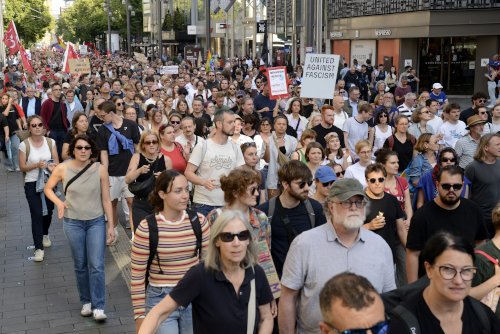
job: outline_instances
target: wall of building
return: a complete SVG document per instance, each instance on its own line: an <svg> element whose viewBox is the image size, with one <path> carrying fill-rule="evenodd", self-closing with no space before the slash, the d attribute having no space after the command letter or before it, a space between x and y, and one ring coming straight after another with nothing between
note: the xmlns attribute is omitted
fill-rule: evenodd
<svg viewBox="0 0 500 334"><path fill-rule="evenodd" d="M476 65L474 87L474 91L482 91L487 93L487 80L484 75L487 71L487 67L481 67L481 59L491 59L492 55L499 53L500 47L500 36L477 36L476 61Z"/></svg>
<svg viewBox="0 0 500 334"><path fill-rule="evenodd" d="M418 70L418 39L414 38L410 38L408 39L401 39L400 46L400 60L398 68L399 68L399 72L403 71L405 66L407 65L407 61L410 60L411 62L411 66Z"/></svg>

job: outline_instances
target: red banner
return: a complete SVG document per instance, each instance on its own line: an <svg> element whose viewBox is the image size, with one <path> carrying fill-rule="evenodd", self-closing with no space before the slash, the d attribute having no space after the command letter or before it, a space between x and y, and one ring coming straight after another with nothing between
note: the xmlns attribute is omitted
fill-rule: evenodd
<svg viewBox="0 0 500 334"><path fill-rule="evenodd" d="M33 73L34 71L30 61L27 54L25 50L21 44L20 48L20 52L22 60L22 63L25 70L26 71L29 73Z"/></svg>
<svg viewBox="0 0 500 334"><path fill-rule="evenodd" d="M80 57L74 49L73 44L69 42L67 42L66 47L66 49L63 60L63 71L67 73L70 73L69 63L69 59L79 59Z"/></svg>
<svg viewBox="0 0 500 334"><path fill-rule="evenodd" d="M9 49L10 55L16 54L20 49L20 44L19 39L15 25L13 20L11 20L5 32L3 39L3 41Z"/></svg>

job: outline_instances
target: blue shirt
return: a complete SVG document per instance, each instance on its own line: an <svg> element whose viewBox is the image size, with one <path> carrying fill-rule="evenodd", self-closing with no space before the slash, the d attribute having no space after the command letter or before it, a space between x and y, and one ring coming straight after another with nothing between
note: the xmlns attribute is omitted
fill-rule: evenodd
<svg viewBox="0 0 500 334"><path fill-rule="evenodd" d="M273 110L276 104L276 100L272 100L268 97L261 94L258 94L254 99L255 112L266 107L270 108L269 109L269 111L260 113L262 117L262 118L267 117L273 120Z"/></svg>
<svg viewBox="0 0 500 334"><path fill-rule="evenodd" d="M34 97L30 99L28 99L27 113L26 118L31 116L34 115L35 115L35 110L36 98Z"/></svg>
<svg viewBox="0 0 500 334"><path fill-rule="evenodd" d="M440 105L441 108L447 98L446 94L442 91L441 91L439 95L435 95L433 91L431 91L430 95L430 99L432 99L438 101Z"/></svg>

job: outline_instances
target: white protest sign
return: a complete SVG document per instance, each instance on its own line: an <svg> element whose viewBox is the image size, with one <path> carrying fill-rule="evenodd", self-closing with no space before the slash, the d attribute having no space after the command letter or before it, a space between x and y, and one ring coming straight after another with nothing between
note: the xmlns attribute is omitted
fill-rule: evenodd
<svg viewBox="0 0 500 334"><path fill-rule="evenodd" d="M317 54L307 53L305 59L304 70L302 78L301 91L301 97L312 98L320 98L329 99L333 98L339 65L340 55L322 54Z"/></svg>
<svg viewBox="0 0 500 334"><path fill-rule="evenodd" d="M283 67L273 67L267 69L267 76L269 81L270 93L270 99L286 98L289 94L288 91L286 71L286 67L282 66Z"/></svg>
<svg viewBox="0 0 500 334"><path fill-rule="evenodd" d="M178 74L178 66L162 66L160 69L160 74L163 75L168 74L166 75Z"/></svg>

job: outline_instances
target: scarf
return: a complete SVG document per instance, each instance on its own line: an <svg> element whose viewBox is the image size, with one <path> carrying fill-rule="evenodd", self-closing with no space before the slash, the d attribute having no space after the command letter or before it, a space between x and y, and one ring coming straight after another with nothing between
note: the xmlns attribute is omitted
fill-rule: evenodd
<svg viewBox="0 0 500 334"><path fill-rule="evenodd" d="M114 129L111 123L107 124L102 124L112 133L108 141L108 155L115 155L119 154L119 150L118 141L121 143L123 150L129 150L133 155L135 151L134 148L133 140L126 137Z"/></svg>

